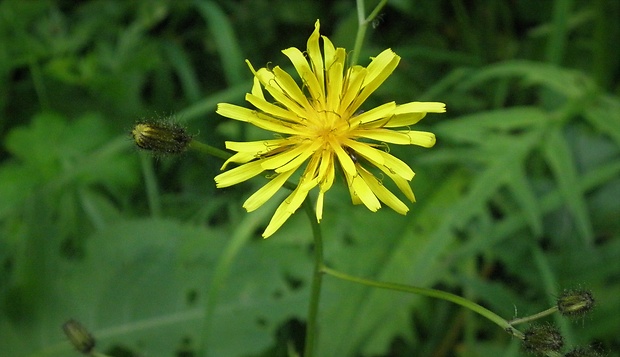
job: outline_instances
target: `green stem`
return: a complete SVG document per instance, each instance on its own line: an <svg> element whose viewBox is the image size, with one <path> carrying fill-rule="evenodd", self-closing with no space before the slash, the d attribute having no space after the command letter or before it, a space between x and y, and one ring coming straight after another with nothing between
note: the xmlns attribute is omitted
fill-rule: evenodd
<svg viewBox="0 0 620 357"><path fill-rule="evenodd" d="M510 325L515 325L535 320L552 314L558 311L558 310L557 306L555 306L550 308L539 313L524 317L515 319L509 321Z"/></svg>
<svg viewBox="0 0 620 357"><path fill-rule="evenodd" d="M303 357L311 357L313 356L317 330L317 323L318 309L320 298L324 265L323 262L323 252L322 235L319 224L316 217L311 200L308 196L304 202L304 208L310 220L314 239L314 265L313 278L311 288L311 293L308 311L306 332L305 341L305 345Z"/></svg>
<svg viewBox="0 0 620 357"><path fill-rule="evenodd" d="M374 8L370 15L366 18L366 24L370 23L378 16L380 12L386 4L387 4L388 0L381 0L378 5Z"/></svg>
<svg viewBox="0 0 620 357"><path fill-rule="evenodd" d="M198 152L201 153L217 157L226 160L232 156L229 152L222 150L201 142L194 139L189 143L189 148Z"/></svg>
<svg viewBox="0 0 620 357"><path fill-rule="evenodd" d="M523 333L513 328L511 324L500 316L493 312L479 305L474 302L454 294L434 289L418 287L392 283L381 282L355 277L324 266L322 272L343 280L384 289L399 291L446 300L462 306L484 317L493 322L512 335L520 339L524 338Z"/></svg>
<svg viewBox="0 0 620 357"><path fill-rule="evenodd" d="M357 64L359 59L361 48L362 48L368 24L372 22L376 16L380 13L381 9L386 5L388 0L381 0L368 17L365 17L365 0L357 0L356 3L358 19L358 30L356 35L355 42L350 65L351 67Z"/></svg>
<svg viewBox="0 0 620 357"><path fill-rule="evenodd" d="M162 209L159 190L157 180L154 169L151 155L147 155L142 152L141 159L141 164L144 180L147 198L148 203L150 211L152 217L161 217L162 213Z"/></svg>
<svg viewBox="0 0 620 357"><path fill-rule="evenodd" d="M569 31L568 20L570 16L573 5L573 0L559 0L553 2L553 8L552 19L553 31L551 31L547 45L546 52L547 61L558 66L562 64L569 35Z"/></svg>

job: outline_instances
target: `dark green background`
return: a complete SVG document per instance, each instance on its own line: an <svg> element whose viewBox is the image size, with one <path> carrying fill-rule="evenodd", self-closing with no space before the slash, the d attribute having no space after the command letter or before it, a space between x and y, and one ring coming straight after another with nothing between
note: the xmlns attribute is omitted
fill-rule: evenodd
<svg viewBox="0 0 620 357"><path fill-rule="evenodd" d="M264 241L259 236L285 191L254 213L246 214L241 202L267 181L260 177L231 188L217 190L213 180L223 161L191 152L175 157L154 158L134 148L128 134L135 121L172 118L202 141L223 149L225 140L269 138L273 135L220 117L214 112L217 102L243 103L243 96L251 87L251 74L243 60L249 59L256 68L277 65L292 69L281 49L293 46L303 49L317 18L322 30L338 46L351 50L357 27L355 1L27 1L7 0L0 2L0 353L4 356L76 356L59 327L70 318L78 319L96 335L99 351L115 356L193 356L203 343L212 356L284 356L302 345L311 270L311 230L303 211L293 217L272 237ZM620 356L620 45L620 2L612 0L576 1L390 1L369 29L360 64L389 46L403 58L398 68L362 109L367 110L383 102L440 101L447 104L448 113L428 115L415 129L436 132L438 145L431 149L391 146L391 152L406 161L417 173L412 184L418 200L404 217L385 208L376 213L351 204L343 178L327 194L323 225L326 264L356 276L444 289L474 300L507 318L535 313L553 305L555 296L565 288L586 287L597 297L594 313L572 321L555 315L547 320L560 327L568 347L590 344L611 356ZM318 356L523 356L517 341L490 322L447 302L358 286L326 276L319 316Z"/></svg>

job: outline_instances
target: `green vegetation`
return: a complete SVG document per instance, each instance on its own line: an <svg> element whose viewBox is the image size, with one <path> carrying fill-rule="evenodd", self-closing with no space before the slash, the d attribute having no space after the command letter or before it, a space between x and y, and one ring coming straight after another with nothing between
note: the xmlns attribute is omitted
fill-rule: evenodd
<svg viewBox="0 0 620 357"><path fill-rule="evenodd" d="M96 351L113 356L286 356L302 349L313 265L311 224L300 211L269 239L259 238L285 191L251 214L241 208L243 201L266 182L262 176L228 189L216 189L213 179L224 160L190 148L180 155L153 156L134 147L130 133L135 122L170 121L199 141L223 150L225 140L264 139L264 132L218 116L214 111L218 102L241 103L252 82L245 58L258 67L290 64L280 50L290 47L303 48L317 18L335 45L352 50L358 26L355 0L153 1L96 0L80 2L7 0L0 2L0 345L2 356L52 357L78 355L63 333L63 324L72 318L80 321L97 340ZM415 129L435 132L438 144L432 149L391 145L390 149L418 173L411 183L418 201L404 217L385 207L376 213L352 205L344 178L338 178L326 197L322 229L326 265L357 277L444 290L476 302L509 320L549 309L565 289L588 288L597 304L587 317L546 317L561 333L566 350L587 345L608 356L620 356L620 19L620 3L612 0L578 1L422 1L392 0L368 28L359 63L389 47L402 57L399 67L368 101L368 109L385 102L439 101L447 104L448 113L426 117ZM520 341L482 317L450 302L356 284L324 275L315 356L524 356Z"/></svg>

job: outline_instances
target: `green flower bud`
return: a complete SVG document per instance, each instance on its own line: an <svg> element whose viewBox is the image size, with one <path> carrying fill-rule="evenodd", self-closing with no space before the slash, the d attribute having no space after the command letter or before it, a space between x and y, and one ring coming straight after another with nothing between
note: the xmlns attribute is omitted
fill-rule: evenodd
<svg viewBox="0 0 620 357"><path fill-rule="evenodd" d="M563 356L568 357L602 357L603 355L597 352L593 349L590 347L577 347L568 352Z"/></svg>
<svg viewBox="0 0 620 357"><path fill-rule="evenodd" d="M532 326L529 330L524 333L523 345L526 351L542 356L549 352L559 352L562 348L564 343L562 335L559 332L554 326L546 324L547 325L538 325Z"/></svg>
<svg viewBox="0 0 620 357"><path fill-rule="evenodd" d="M151 151L156 154L175 154L182 153L188 146L192 139L191 135L187 134L186 129L176 123L166 122L138 122L132 130L131 134L136 145L140 148Z"/></svg>
<svg viewBox="0 0 620 357"><path fill-rule="evenodd" d="M71 319L63 324L62 328L65 334L68 338L72 345L80 352L84 354L90 354L95 346L95 339L82 324L75 320Z"/></svg>
<svg viewBox="0 0 620 357"><path fill-rule="evenodd" d="M557 303L558 311L564 316L574 317L575 316L583 316L593 309L595 302L593 295L590 291L583 289L572 289L568 290L564 290L557 299Z"/></svg>

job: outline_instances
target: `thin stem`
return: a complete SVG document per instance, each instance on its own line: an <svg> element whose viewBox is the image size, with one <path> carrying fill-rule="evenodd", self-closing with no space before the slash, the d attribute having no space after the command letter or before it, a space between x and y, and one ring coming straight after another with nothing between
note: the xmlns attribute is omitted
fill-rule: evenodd
<svg viewBox="0 0 620 357"><path fill-rule="evenodd" d="M535 320L552 314L558 311L558 308L559 307L555 306L550 308L539 313L524 317L520 318L512 319L514 320L509 321L510 325L515 325Z"/></svg>
<svg viewBox="0 0 620 357"><path fill-rule="evenodd" d="M306 333L305 340L304 357L313 357L315 343L317 332L317 323L318 309L320 298L324 265L323 262L323 249L321 229L316 217L311 200L308 196L304 202L304 208L309 218L312 228L314 243L314 265L313 278L311 288L311 293L308 311Z"/></svg>
<svg viewBox="0 0 620 357"><path fill-rule="evenodd" d="M553 31L551 31L547 45L546 52L547 61L556 65L561 65L564 57L565 49L567 44L569 32L568 20L570 16L573 5L573 0L559 0L553 2L552 23L553 27Z"/></svg>
<svg viewBox="0 0 620 357"><path fill-rule="evenodd" d="M322 270L325 273L340 279L349 281L369 286L385 289L405 292L446 300L462 306L484 317L493 322L512 335L520 339L524 338L523 333L513 328L511 324L500 316L493 312L479 305L474 302L454 294L438 290L392 283L381 282L355 277L324 266Z"/></svg>
<svg viewBox="0 0 620 357"><path fill-rule="evenodd" d="M367 24L372 22L379 14L383 7L387 4L388 0L381 0L378 5L374 8L370 15L366 18L366 22Z"/></svg>
<svg viewBox="0 0 620 357"><path fill-rule="evenodd" d="M357 7L358 23L358 28L357 33L355 39L354 47L351 58L351 67L357 64L359 59L360 53L364 40L367 24L364 17L365 15L365 9L364 0L357 0L356 3Z"/></svg>
<svg viewBox="0 0 620 357"><path fill-rule="evenodd" d="M365 17L365 0L357 0L356 3L358 19L358 29L355 40L354 48L352 53L350 66L353 66L357 64L359 59L361 48L362 48L368 24L372 22L376 16L378 16L382 8L386 5L388 0L381 0L368 17Z"/></svg>
<svg viewBox="0 0 620 357"><path fill-rule="evenodd" d="M153 165L152 158L150 155L142 154L141 157L141 164L144 180L148 203L150 211L152 217L160 217L162 213L162 209L160 197L157 180L154 170Z"/></svg>
<svg viewBox="0 0 620 357"><path fill-rule="evenodd" d="M201 142L194 139L189 143L189 148L201 153L207 154L213 156L226 160L232 156L231 154L226 151L222 150Z"/></svg>

